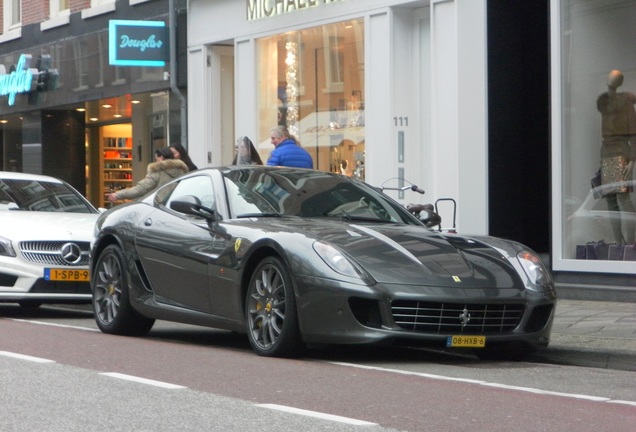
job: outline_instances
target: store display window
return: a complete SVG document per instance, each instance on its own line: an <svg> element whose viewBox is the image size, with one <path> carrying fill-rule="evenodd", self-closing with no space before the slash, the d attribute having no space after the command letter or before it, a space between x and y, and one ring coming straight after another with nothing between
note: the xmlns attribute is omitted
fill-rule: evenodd
<svg viewBox="0 0 636 432"><path fill-rule="evenodd" d="M633 54L633 46L636 41L636 1L618 1L594 2L579 0L554 1L552 9L558 12L558 33L553 41L559 45L558 88L553 108L558 116L555 131L555 171L561 173L557 183L555 206L559 220L555 221L555 242L557 254L557 266L567 270L622 272L636 261L636 202L634 168L636 157L636 58Z"/></svg>
<svg viewBox="0 0 636 432"><path fill-rule="evenodd" d="M276 126L284 126L312 156L315 169L336 172L364 179L365 148L364 63L364 20L358 19L295 31L259 39L257 43L258 61L258 136L254 141L264 162L274 147L270 140L271 129Z"/></svg>

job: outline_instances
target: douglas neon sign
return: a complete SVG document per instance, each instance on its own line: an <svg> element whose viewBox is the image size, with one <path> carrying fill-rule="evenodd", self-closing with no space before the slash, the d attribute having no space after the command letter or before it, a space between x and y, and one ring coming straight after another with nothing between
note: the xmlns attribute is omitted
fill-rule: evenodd
<svg viewBox="0 0 636 432"><path fill-rule="evenodd" d="M17 64L11 67L9 73L6 73L6 69L4 65L0 65L0 96L8 96L8 106L14 106L17 94L28 94L28 100L29 104L37 104L42 92L56 89L59 78L58 69L50 69L51 61L50 55L44 54L39 56L36 62L36 67L32 67L32 56L28 54L21 54Z"/></svg>
<svg viewBox="0 0 636 432"><path fill-rule="evenodd" d="M7 74L4 65L0 65L0 96L8 96L8 104L13 107L17 94L26 93L36 90L39 76L39 69L30 68L31 56L26 54L22 54L16 66L11 67L10 73Z"/></svg>
<svg viewBox="0 0 636 432"><path fill-rule="evenodd" d="M167 34L166 23L162 21L151 21L109 20L109 64L116 66L134 66L161 67L165 66L167 54Z"/></svg>

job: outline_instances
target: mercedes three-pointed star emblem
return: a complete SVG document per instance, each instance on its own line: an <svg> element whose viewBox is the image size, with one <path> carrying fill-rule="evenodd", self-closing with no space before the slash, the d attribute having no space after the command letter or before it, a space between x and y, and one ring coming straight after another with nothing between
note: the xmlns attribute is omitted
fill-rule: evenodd
<svg viewBox="0 0 636 432"><path fill-rule="evenodd" d="M71 264L77 264L81 259L81 250L79 246L74 243L66 243L61 247L60 251L62 258L66 263Z"/></svg>

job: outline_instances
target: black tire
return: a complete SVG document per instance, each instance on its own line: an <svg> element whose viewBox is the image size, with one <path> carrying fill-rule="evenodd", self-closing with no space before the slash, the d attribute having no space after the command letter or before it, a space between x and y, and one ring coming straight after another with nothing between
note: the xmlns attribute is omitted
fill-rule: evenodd
<svg viewBox="0 0 636 432"><path fill-rule="evenodd" d="M246 297L246 317L247 335L253 350L259 355L270 357L295 357L304 351L304 345L301 340L294 294L292 283L289 273L281 260L275 257L267 257L259 263L251 278Z"/></svg>
<svg viewBox="0 0 636 432"><path fill-rule="evenodd" d="M144 317L134 310L130 303L127 279L125 268L123 254L117 245L108 245L97 258L94 274L91 281L93 310L97 325L103 333L133 336L142 336L148 333L156 320Z"/></svg>

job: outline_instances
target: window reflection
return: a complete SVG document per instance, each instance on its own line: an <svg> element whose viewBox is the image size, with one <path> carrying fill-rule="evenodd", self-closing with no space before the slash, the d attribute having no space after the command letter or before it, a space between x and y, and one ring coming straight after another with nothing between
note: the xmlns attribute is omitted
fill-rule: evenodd
<svg viewBox="0 0 636 432"><path fill-rule="evenodd" d="M597 3L582 0L560 1L561 13L561 104L562 132L561 136L562 176L562 258L580 260L630 261L636 258L630 251L635 251L636 219L633 168L636 152L636 61L631 48L636 40L636 28L632 25L636 18L636 1L632 0ZM598 171L600 175L595 189L591 180Z"/></svg>
<svg viewBox="0 0 636 432"><path fill-rule="evenodd" d="M262 160L266 161L273 147L269 139L271 127L278 125L284 125L311 154L316 169L339 173L364 179L365 138L364 125L364 23L363 18L276 35L258 40L258 150Z"/></svg>

